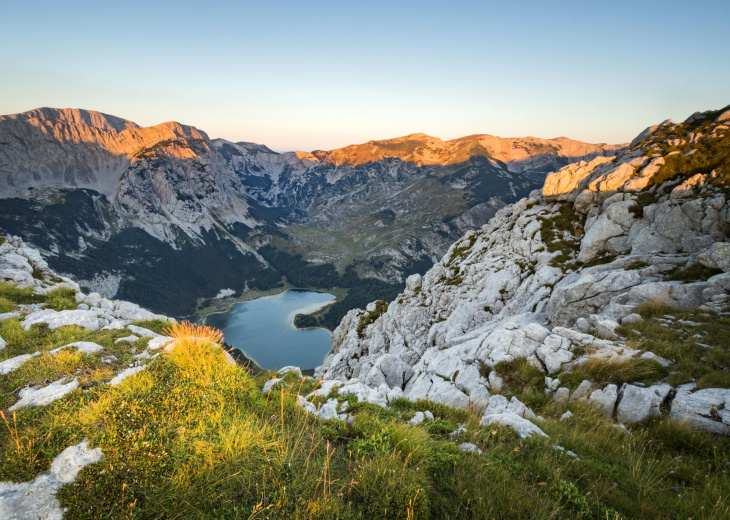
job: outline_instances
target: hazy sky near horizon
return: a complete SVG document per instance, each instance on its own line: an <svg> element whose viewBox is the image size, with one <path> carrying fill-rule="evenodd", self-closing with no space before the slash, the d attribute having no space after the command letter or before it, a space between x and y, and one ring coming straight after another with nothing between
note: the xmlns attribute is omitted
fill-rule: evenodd
<svg viewBox="0 0 730 520"><path fill-rule="evenodd" d="M94 109L147 126L173 120L199 127L213 137L263 143L278 151L325 149L420 132L448 139L479 133L507 136L567 137L592 142L627 142L647 126L669 118L680 121L696 110L717 109L730 103L730 37L727 30L730 8L728 0L561 1L378 1L361 2L311 1L130 1L114 3L70 0L63 2L0 0L0 114L11 114L43 106Z"/></svg>

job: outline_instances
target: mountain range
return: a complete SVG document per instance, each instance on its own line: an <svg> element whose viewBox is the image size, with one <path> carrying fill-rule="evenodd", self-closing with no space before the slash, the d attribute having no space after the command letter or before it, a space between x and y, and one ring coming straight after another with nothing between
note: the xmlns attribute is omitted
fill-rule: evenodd
<svg viewBox="0 0 730 520"><path fill-rule="evenodd" d="M730 369L730 106L649 127L613 156L575 162L547 175L541 188L500 209L486 225L466 231L424 275L411 273L399 295L348 311L333 332L333 349L310 377L294 366L257 372L228 356L221 331L151 312L133 303L86 292L77 282L52 269L41 253L19 237L0 232L0 416L0 518L224 517L295 518L703 518L723 520L729 517ZM174 204L160 214L157 228L123 208L118 188L111 197L89 188L61 189L45 186L28 198L13 196L2 201L47 200L44 226L70 225L71 203L49 210L70 193L88 193L125 226L140 223L135 229L174 249L189 239L186 251L210 251L209 238L234 228L217 214L199 228L172 223ZM345 278L331 266L311 264L270 245L293 239L266 229L306 226L309 213L301 209L269 222L257 219L240 243L269 264L260 273ZM126 170L121 182L132 188L148 174L155 197L165 193L156 175L173 178L166 168ZM259 202L248 191L224 187L201 197L236 196L249 212L281 208ZM124 246L138 252L135 274L156 266L147 244L127 238ZM194 146L212 164L215 146L204 140ZM77 261L90 261L96 242L78 254ZM178 165L178 177L203 177ZM55 262L68 253L59 251L44 254ZM253 238L268 234L270 242L256 246ZM187 274L173 263L166 266L176 274ZM113 220L100 213L103 225Z"/></svg>
<svg viewBox="0 0 730 520"><path fill-rule="evenodd" d="M214 297L222 289L232 289L238 295L248 289L268 290L285 284L314 288L347 287L349 293L318 323L333 329L346 311L378 298L387 299L397 295L408 275L428 269L462 233L481 227L504 205L515 201L542 185L546 174L572 162L612 155L624 145L589 144L568 139L508 138L480 135L445 141L421 133L326 151L277 153L260 144L212 139L196 128L172 122L145 128L115 116L85 110L43 108L0 118L0 228L42 249L52 268L80 280L82 285L110 297L118 296L170 315L192 315L198 303Z"/></svg>

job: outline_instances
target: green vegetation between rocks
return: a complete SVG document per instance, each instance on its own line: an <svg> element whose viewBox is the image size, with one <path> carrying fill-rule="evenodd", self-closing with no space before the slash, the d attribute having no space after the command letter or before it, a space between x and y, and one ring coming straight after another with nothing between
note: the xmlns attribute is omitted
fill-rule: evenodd
<svg viewBox="0 0 730 520"><path fill-rule="evenodd" d="M625 383L639 383L648 386L664 378L669 371L656 361L645 359L634 359L623 362L609 362L599 359L590 359L584 363L574 366L570 372L563 372L559 377L562 384L573 390L584 380L590 380L599 387L609 384L616 384L619 388Z"/></svg>
<svg viewBox="0 0 730 520"><path fill-rule="evenodd" d="M38 324L25 332L16 318L0 321L0 333L9 343L0 353L7 358L23 352L42 352L13 372L0 376L0 481L30 481L48 469L55 455L86 438L103 452L104 459L83 469L75 481L56 493L67 518L260 518L313 519L594 518L624 519L727 518L730 513L730 441L664 418L633 426L625 435L586 401L560 405L542 391L542 373L523 359L495 366L511 391L546 419L538 424L550 437L520 440L511 429L496 425L482 428L477 411L453 409L430 401L394 400L388 410L333 391L312 401L318 405L333 397L347 410L348 421L320 421L297 406L297 396L309 394L319 383L289 371L268 395L259 390L275 373L263 371L255 376L240 366L229 364L219 346L220 334L206 327L178 326L155 320L135 324L177 337L177 347L151 361L144 370L113 387L105 384L148 340L115 343L127 330L86 331L73 326L51 330ZM695 375L700 363L711 369L704 374L715 378L727 364L728 318L703 311L681 311L652 304L638 309L646 321L620 329L635 345L668 357L681 352L677 367ZM8 412L20 387L76 376L82 386L51 405ZM647 381L666 375L656 363L643 361L605 368L585 363L585 376L602 383ZM679 328L689 334L703 327L704 356L715 355L709 362L693 358ZM50 349L78 340L95 341L105 351L88 356L71 347L51 356ZM417 411L432 411L436 419L412 426L409 421ZM474 443L483 453L461 452L458 443ZM566 422L559 419L568 409L575 415ZM107 365L100 357L112 355L118 360ZM385 312L384 302L368 315ZM672 322L669 328L653 318Z"/></svg>
<svg viewBox="0 0 730 520"><path fill-rule="evenodd" d="M574 269L578 264L574 260L580 247L580 237L582 236L585 217L575 212L571 204L562 204L556 214L548 217L539 217L541 238L546 245L548 252L560 252L560 254L554 257L551 262L552 266L567 269Z"/></svg>
<svg viewBox="0 0 730 520"><path fill-rule="evenodd" d="M300 379L290 372L268 396L258 390L270 373L253 378L242 368L227 364L221 350L203 342L191 340L116 387L96 386L84 394L80 389L51 405L6 415L7 428L0 435L0 479L29 480L48 468L55 454L85 438L103 450L104 460L83 469L76 481L57 493L68 518L331 518L354 519L387 518L727 518L730 481L727 472L728 441L697 432L665 419L634 427L626 436L586 403L556 404L548 400L536 410L547 419L539 425L551 438L518 439L510 429L497 426L479 427L479 414L423 401L398 400L387 410L343 396L353 417L349 422L317 420L296 406L296 396L310 391L317 382ZM431 410L437 419L414 426L407 423L416 411ZM481 455L459 451L458 442L473 442L483 451ZM569 407L575 415L568 423L557 420ZM580 455L580 461L553 447L557 445ZM459 423L468 430L450 438Z"/></svg>
<svg viewBox="0 0 730 520"><path fill-rule="evenodd" d="M363 334L366 328L377 320L380 316L386 312L390 303L380 300L375 302L374 301L375 308L371 311L367 311L361 315L357 329L358 336L363 338Z"/></svg>
<svg viewBox="0 0 730 520"><path fill-rule="evenodd" d="M730 186L730 135L725 128L716 129L715 118L730 107L725 107L719 110L696 115L694 120L665 126L630 148L631 150L641 149L650 157L661 155L665 158L665 163L651 179L651 185L658 185L675 178L687 178L699 173L705 174L715 171L717 175L713 181L716 186Z"/></svg>
<svg viewBox="0 0 730 520"><path fill-rule="evenodd" d="M669 272L665 278L666 281L680 281L684 282L701 281L706 281L711 277L716 275L722 273L722 270L705 266L704 264L696 263L689 266L679 267Z"/></svg>
<svg viewBox="0 0 730 520"><path fill-rule="evenodd" d="M503 378L504 382L512 393L516 394L527 391L543 391L545 373L533 366L529 362L526 358L519 358L512 361L504 361L496 364L494 368L498 375Z"/></svg>
<svg viewBox="0 0 730 520"><path fill-rule="evenodd" d="M65 310L75 309L78 305L75 299L75 290L65 287L59 287L48 292L46 294L34 293L32 287L24 288L18 288L14 285L0 282L0 308L8 309L1 312L9 312L14 309L16 305L25 304L45 303L47 307L58 311Z"/></svg>
<svg viewBox="0 0 730 520"><path fill-rule="evenodd" d="M616 331L627 338L627 345L633 348L647 350L674 362L666 379L668 383L674 386L694 381L699 389L712 387L730 388L730 317L722 316L710 311L691 309L681 309L659 304L644 304L636 310L644 318L642 322L621 327Z"/></svg>

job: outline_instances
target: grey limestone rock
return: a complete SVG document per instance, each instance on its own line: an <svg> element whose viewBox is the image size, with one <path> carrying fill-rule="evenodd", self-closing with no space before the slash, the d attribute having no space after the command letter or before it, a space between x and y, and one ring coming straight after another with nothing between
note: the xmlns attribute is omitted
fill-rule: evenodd
<svg viewBox="0 0 730 520"><path fill-rule="evenodd" d="M90 310L73 310L55 311L51 309L46 309L29 314L23 321L22 324L24 330L29 330L32 325L39 323L46 323L51 330L62 326L75 325L92 331L100 329L103 325L100 320L98 312Z"/></svg>
<svg viewBox="0 0 730 520"><path fill-rule="evenodd" d="M49 470L30 482L15 483L5 482L0 482L0 517L4 520L19 520L34 519L61 520L64 515L55 494L61 486L73 482L81 469L102 459L102 453L101 448L89 449L87 439L83 439L78 445L70 446L60 453L53 461Z"/></svg>
<svg viewBox="0 0 730 520"><path fill-rule="evenodd" d="M322 405L318 412L318 417L323 420L338 419L338 413L337 409L338 403L336 399L330 399L323 405Z"/></svg>
<svg viewBox="0 0 730 520"><path fill-rule="evenodd" d="M667 398L671 390L670 386L666 384L656 384L648 388L644 388L629 384L622 388L620 400L617 407L617 420L621 423L631 423L640 422L652 417L661 415L661 407Z"/></svg>
<svg viewBox="0 0 730 520"><path fill-rule="evenodd" d="M104 347L96 343L92 342L80 341L81 342L76 342L54 349L49 352L50 354L54 354L64 349L71 347L76 347L78 351L88 355L104 350Z"/></svg>
<svg viewBox="0 0 730 520"><path fill-rule="evenodd" d="M422 423L425 419L424 413L419 411L414 414L415 415L411 418L410 423L412 425L417 425Z"/></svg>
<svg viewBox="0 0 730 520"><path fill-rule="evenodd" d="M618 395L618 387L614 384L609 384L603 389L594 390L589 397L589 401L597 405L600 411L609 418L612 418L616 407L616 403Z"/></svg>
<svg viewBox="0 0 730 520"><path fill-rule="evenodd" d="M566 387L561 387L556 390L553 398L554 402L559 403L568 403L570 395L570 390Z"/></svg>
<svg viewBox="0 0 730 520"><path fill-rule="evenodd" d="M720 434L730 435L730 389L712 388L693 391L695 387L694 383L678 386L676 396L672 402L670 416L675 419L685 421L694 427Z"/></svg>
<svg viewBox="0 0 730 520"><path fill-rule="evenodd" d="M591 381L587 380L583 380L576 389L571 396L571 400L583 400L588 399L594 389L594 385Z"/></svg>
<svg viewBox="0 0 730 520"><path fill-rule="evenodd" d="M115 340L115 344L122 342L134 343L135 341L139 339L139 337L133 334L128 336L118 338Z"/></svg>
<svg viewBox="0 0 730 520"><path fill-rule="evenodd" d="M461 443L457 446L460 450L477 454L481 454L482 450L478 448L475 444L466 442Z"/></svg>
<svg viewBox="0 0 730 520"><path fill-rule="evenodd" d="M63 397L68 393L80 386L77 380L75 379L65 384L62 380L56 381L44 387L38 388L29 387L20 390L19 395L20 399L13 405L8 410L13 411L32 406L44 406Z"/></svg>
<svg viewBox="0 0 730 520"><path fill-rule="evenodd" d="M534 435L547 436L540 428L530 421L515 413L502 413L498 414L484 415L482 418L482 426L488 426L495 423L510 427L517 433L520 438L528 438Z"/></svg>
<svg viewBox="0 0 730 520"><path fill-rule="evenodd" d="M314 415L318 415L318 411L315 405L307 400L302 396L298 394L297 399L297 405L299 406L307 412Z"/></svg>
<svg viewBox="0 0 730 520"><path fill-rule="evenodd" d="M632 324L639 323L644 320L643 319L639 314L633 313L626 316L621 319L621 324L623 325L627 325Z"/></svg>
<svg viewBox="0 0 730 520"><path fill-rule="evenodd" d="M283 380L281 379L283 378L273 378L265 382L262 388L262 393L266 394L270 392L271 392L272 389L274 385Z"/></svg>
<svg viewBox="0 0 730 520"><path fill-rule="evenodd" d="M278 370L277 373L283 376L289 372L293 372L296 373L299 378L303 378L303 375L300 368L295 366L285 366Z"/></svg>
<svg viewBox="0 0 730 520"><path fill-rule="evenodd" d="M495 395L490 398L489 404L483 415L492 415L508 413L512 413L529 419L533 419L536 417L533 411L531 410L514 396L509 400L505 397L501 395Z"/></svg>
<svg viewBox="0 0 730 520"><path fill-rule="evenodd" d="M730 272L730 243L724 242L715 242L712 246L698 254L698 258L699 262L708 267L719 269L725 272Z"/></svg>
<svg viewBox="0 0 730 520"><path fill-rule="evenodd" d="M141 337L158 338L162 337L162 335L148 329L141 327L133 325L127 325L126 328L135 334Z"/></svg>
<svg viewBox="0 0 730 520"><path fill-rule="evenodd" d="M15 370L28 360L34 356L39 355L39 353L37 352L33 354L25 354L8 359L4 361L0 362L0 376L11 372Z"/></svg>
<svg viewBox="0 0 730 520"><path fill-rule="evenodd" d="M126 378L131 376L143 370L144 370L145 366L135 366L126 369L117 374L109 383L111 386L115 386L121 384Z"/></svg>

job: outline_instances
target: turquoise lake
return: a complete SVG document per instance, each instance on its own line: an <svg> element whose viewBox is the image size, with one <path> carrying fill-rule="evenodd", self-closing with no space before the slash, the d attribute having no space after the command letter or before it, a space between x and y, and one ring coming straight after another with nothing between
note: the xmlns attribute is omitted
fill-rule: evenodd
<svg viewBox="0 0 730 520"><path fill-rule="evenodd" d="M293 321L296 314L303 313L310 313L333 301L335 297L328 293L298 290L290 290L283 293L237 304L228 312L208 316L206 323L222 330L227 343L241 350L262 368L275 370L288 365L298 366L304 369L310 369L320 365L333 345L330 331L321 328L300 330L294 327Z"/></svg>

